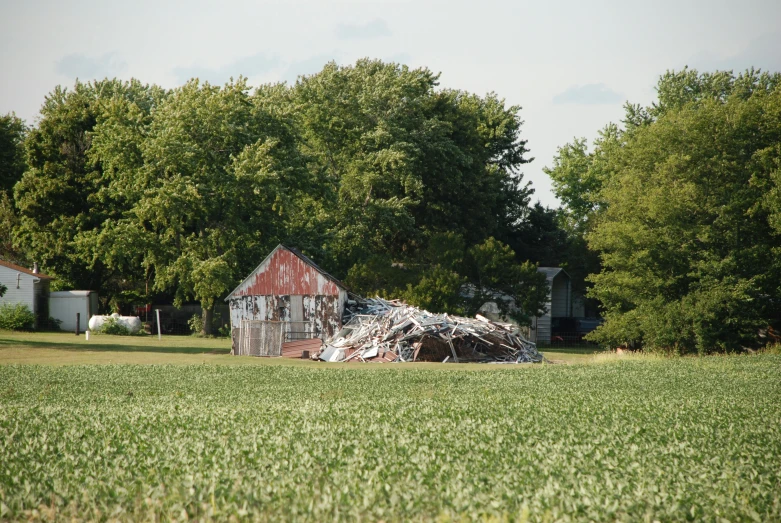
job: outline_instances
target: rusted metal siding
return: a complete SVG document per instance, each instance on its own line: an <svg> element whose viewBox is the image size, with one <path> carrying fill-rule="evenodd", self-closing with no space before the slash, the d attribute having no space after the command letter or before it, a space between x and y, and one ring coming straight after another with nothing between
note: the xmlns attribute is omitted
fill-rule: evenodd
<svg viewBox="0 0 781 523"><path fill-rule="evenodd" d="M323 295L338 296L341 290L337 284L290 251L284 248L277 248L267 260L253 272L253 274L234 291L233 296L268 295Z"/></svg>
<svg viewBox="0 0 781 523"><path fill-rule="evenodd" d="M290 295L262 295L260 296L238 296L231 299L229 304L230 308L231 323L236 329L242 320L281 321L291 321L290 307ZM341 318L344 308L344 302L336 296L303 296L303 320L311 325L314 336L319 337L323 334L330 336L341 327Z"/></svg>

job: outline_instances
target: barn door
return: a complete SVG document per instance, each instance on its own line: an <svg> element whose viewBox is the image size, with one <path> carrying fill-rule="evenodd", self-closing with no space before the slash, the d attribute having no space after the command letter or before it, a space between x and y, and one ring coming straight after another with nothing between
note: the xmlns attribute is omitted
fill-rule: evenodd
<svg viewBox="0 0 781 523"><path fill-rule="evenodd" d="M305 332L306 330L304 320L304 310L303 295L290 295L290 331L288 336L288 340L302 339L306 338Z"/></svg>
<svg viewBox="0 0 781 523"><path fill-rule="evenodd" d="M290 295L290 321L304 321L303 302L303 295Z"/></svg>

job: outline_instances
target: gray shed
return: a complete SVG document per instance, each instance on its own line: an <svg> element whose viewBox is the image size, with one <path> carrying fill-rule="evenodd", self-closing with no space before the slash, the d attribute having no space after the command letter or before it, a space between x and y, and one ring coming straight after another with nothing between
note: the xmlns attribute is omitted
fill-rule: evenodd
<svg viewBox="0 0 781 523"><path fill-rule="evenodd" d="M547 344L551 342L552 317L571 317L573 304L572 299L571 280L569 275L562 268L556 267L539 267L537 270L545 275L550 288L546 308L547 312L543 315L535 319L534 326L536 330L536 339L538 344Z"/></svg>

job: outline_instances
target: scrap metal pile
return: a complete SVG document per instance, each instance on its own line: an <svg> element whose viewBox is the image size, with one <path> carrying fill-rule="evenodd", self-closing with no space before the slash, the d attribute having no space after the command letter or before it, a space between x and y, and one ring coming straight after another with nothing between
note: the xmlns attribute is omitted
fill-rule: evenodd
<svg viewBox="0 0 781 523"><path fill-rule="evenodd" d="M543 361L543 357L537 350L535 344L525 339L513 325L492 321L479 315L475 319L443 314L434 314L396 300L392 301L376 298L363 301L359 311L353 313L342 329L326 341L323 348L316 358L330 362L345 361L404 362L418 361L441 362L531 363Z"/></svg>

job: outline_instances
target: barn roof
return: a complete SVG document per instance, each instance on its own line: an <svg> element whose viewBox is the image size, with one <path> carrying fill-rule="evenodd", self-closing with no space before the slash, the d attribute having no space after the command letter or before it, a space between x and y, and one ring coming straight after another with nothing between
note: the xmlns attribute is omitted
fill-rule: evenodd
<svg viewBox="0 0 781 523"><path fill-rule="evenodd" d="M45 279L52 279L54 278L45 274L33 272L32 270L15 264L4 260L0 260L0 265L17 271L23 273L40 278Z"/></svg>
<svg viewBox="0 0 781 523"><path fill-rule="evenodd" d="M261 269L272 256L281 249L288 251L300 259L304 262L340 288L346 291L349 290L342 282L325 271L321 268L313 261L301 252L294 248L279 244L275 249L271 251L263 261L224 299L227 301L233 296L261 271Z"/></svg>

